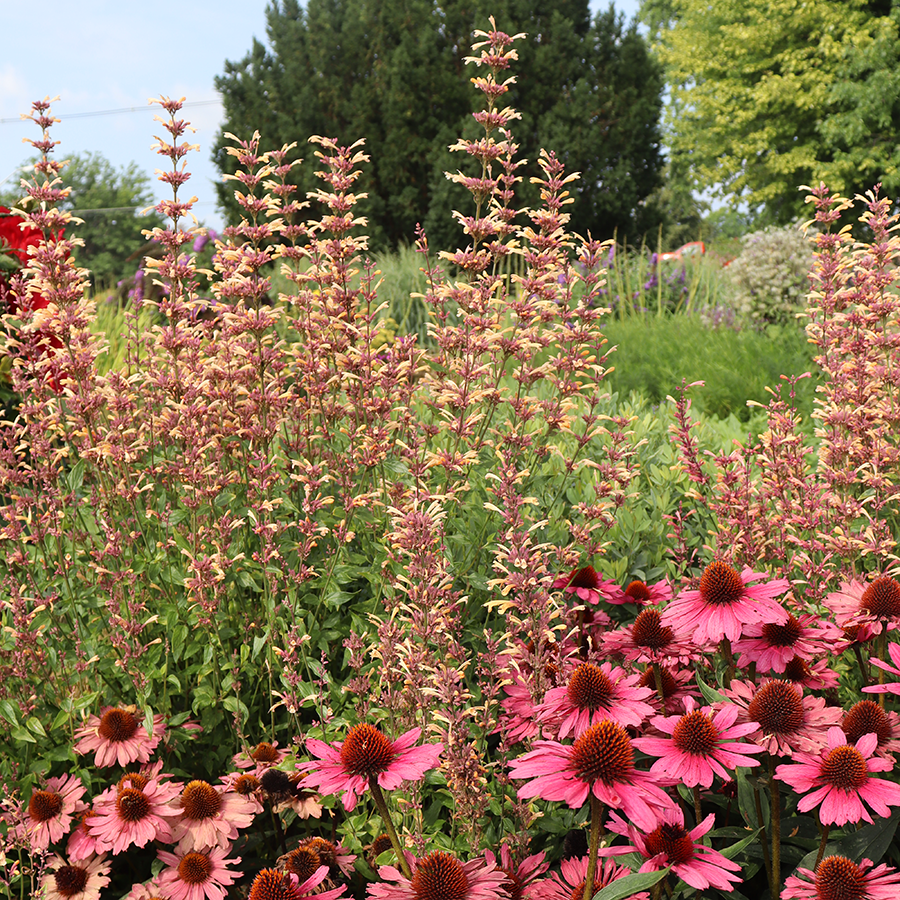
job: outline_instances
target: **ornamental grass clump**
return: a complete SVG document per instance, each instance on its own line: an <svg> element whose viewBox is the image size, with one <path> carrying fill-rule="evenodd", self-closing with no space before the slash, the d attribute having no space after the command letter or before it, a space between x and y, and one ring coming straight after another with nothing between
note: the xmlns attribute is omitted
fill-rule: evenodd
<svg viewBox="0 0 900 900"><path fill-rule="evenodd" d="M148 233L162 251L145 264L160 292L133 298L122 362L107 369L64 212L63 164L53 161L49 102L32 109L42 134L26 226L42 235L7 288L13 300L3 321L17 407L0 428L0 742L0 882L12 897L149 900L402 898L416 900L667 897L883 897L897 882L897 694L896 463L892 439L895 306L891 272L897 250L889 204L871 193L864 218L877 243L859 246L828 228L843 202L813 191L819 224L808 325L823 375L817 444L810 442L786 391L765 408L767 430L729 453L707 447L685 384L669 409L638 413L603 390L610 360L599 299L608 247L566 230L573 175L548 151L529 172L540 188L541 207L518 210L515 188L527 169L517 153L510 95L516 41L492 25L475 44L480 136L454 144L474 211L457 214L464 246L435 254L422 230L417 235L429 315L427 348L411 333L385 338L385 305L353 194L366 152L324 136L312 137L322 188L301 201L290 182L296 146L264 150L257 134L233 139L236 199L244 215L217 238L209 272L198 273L185 158L191 151L179 101L161 97L159 150L171 196L156 207L169 223ZM672 425L672 446L649 439L662 417ZM272 295L274 265L289 289ZM202 273L216 302L199 293Z"/></svg>

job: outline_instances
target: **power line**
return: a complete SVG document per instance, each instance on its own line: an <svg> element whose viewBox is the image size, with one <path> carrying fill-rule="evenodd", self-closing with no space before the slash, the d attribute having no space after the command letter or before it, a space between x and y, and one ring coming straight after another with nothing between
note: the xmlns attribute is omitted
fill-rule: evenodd
<svg viewBox="0 0 900 900"><path fill-rule="evenodd" d="M149 106L137 106L107 110L67 114L58 117L62 122L71 119L84 118L144 111L154 111L154 107ZM205 106L217 104L221 105L221 99L212 99L214 100L194 101L184 102L181 108ZM0 118L0 124L7 124L25 121L20 117L14 118Z"/></svg>

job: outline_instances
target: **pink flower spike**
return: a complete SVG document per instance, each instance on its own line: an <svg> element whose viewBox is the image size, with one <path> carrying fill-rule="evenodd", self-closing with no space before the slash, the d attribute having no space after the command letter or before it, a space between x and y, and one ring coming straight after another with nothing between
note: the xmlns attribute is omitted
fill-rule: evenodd
<svg viewBox="0 0 900 900"><path fill-rule="evenodd" d="M872 756L877 746L877 735L870 733L860 738L854 746L849 745L843 731L836 726L828 730L828 748L818 756L804 753L794 754L798 762L777 766L776 776L803 795L798 804L798 810L805 813L819 805L819 818L824 825L855 823L862 820L872 823L866 804L880 817L889 817L891 806L900 806L900 786L892 782L871 777L871 773L888 771L894 768L890 760Z"/></svg>
<svg viewBox="0 0 900 900"><path fill-rule="evenodd" d="M108 708L104 709L100 717L90 716L87 723L76 731L75 751L83 754L95 751L95 765L102 767L118 764L124 766L134 762L147 763L165 731L163 718L159 715L154 716L151 730L149 734L138 721L134 708Z"/></svg>
<svg viewBox="0 0 900 900"><path fill-rule="evenodd" d="M554 688L547 692L543 702L537 708L537 720L549 726L561 740L571 735L577 738L591 726L605 719L624 726L639 727L655 710L645 701L655 694L651 688L637 686L641 675L627 675L624 669L606 662L598 666L584 662L572 672L566 686Z"/></svg>
<svg viewBox="0 0 900 900"><path fill-rule="evenodd" d="M641 827L653 828L657 810L672 807L672 800L660 786L674 783L673 779L662 779L634 769L632 743L624 728L611 721L605 720L585 731L571 747L552 741L537 741L533 750L510 762L512 778L533 779L518 789L518 796L524 798L540 797L548 800L565 802L573 809L580 808L591 794L610 808L621 810Z"/></svg>
<svg viewBox="0 0 900 900"><path fill-rule="evenodd" d="M873 658L869 658L869 663L900 679L900 645L894 643L888 644L888 652L893 666L881 660ZM900 682L895 681L883 684L873 685L861 688L863 692L872 693L887 693L900 694Z"/></svg>
<svg viewBox="0 0 900 900"><path fill-rule="evenodd" d="M230 848L214 847L206 850L179 851L174 854L163 850L157 851L158 858L168 867L159 872L158 881L161 893L170 900L224 900L227 894L227 886L232 884L242 874L226 867L242 862L240 858L226 858Z"/></svg>
<svg viewBox="0 0 900 900"><path fill-rule="evenodd" d="M421 728L413 728L393 742L374 726L364 723L351 729L345 741L332 744L313 739L307 740L307 748L318 760L297 766L302 771L308 771L304 786L316 787L323 794L343 793L343 804L348 811L354 808L358 796L366 789L371 778L375 778L378 786L386 790L395 790L402 782L419 780L429 770L438 765L443 743L414 746L421 733Z"/></svg>
<svg viewBox="0 0 900 900"><path fill-rule="evenodd" d="M639 871L644 872L658 871L669 866L688 885L702 891L711 887L723 891L731 891L735 885L743 880L740 876L740 866L701 842L701 838L713 828L715 817L712 813L690 831L685 830L684 816L680 807L676 806L662 812L654 828L644 833L614 813L610 815L609 830L627 837L632 843L628 846L613 846L600 852L604 855L617 855L636 851L646 858Z"/></svg>
<svg viewBox="0 0 900 900"><path fill-rule="evenodd" d="M42 890L40 894L42 900L99 900L101 890L110 882L108 875L110 868L105 856L91 857L76 862L66 861L63 857L56 855L51 857L41 881Z"/></svg>
<svg viewBox="0 0 900 900"><path fill-rule="evenodd" d="M452 897L456 900L497 900L504 895L507 874L496 868L482 857L463 863L450 854L439 850L430 853L423 858L410 860L413 877L411 881L392 865L378 868L382 883L369 883L366 896L378 900L418 900L423 897Z"/></svg>
<svg viewBox="0 0 900 900"><path fill-rule="evenodd" d="M662 624L691 635L696 644L718 643L723 637L734 643L741 637L745 626L762 622L785 624L789 615L774 598L784 593L790 586L786 579L775 579L762 584L750 584L766 575L746 568L740 573L723 561L718 560L705 567L698 591L684 591L662 611Z"/></svg>
<svg viewBox="0 0 900 900"><path fill-rule="evenodd" d="M859 900L895 900L900 892L900 872L884 863L873 869L871 860L864 858L858 866L848 858L840 856L830 856L822 859L814 873L806 868L797 868L799 877L794 875L788 877L781 894L782 900L819 900L823 898L855 898Z"/></svg>
<svg viewBox="0 0 900 900"><path fill-rule="evenodd" d="M81 798L85 791L83 783L73 774L48 779L46 789L33 791L27 807L28 822L26 830L33 851L46 850L51 843L56 843L69 831L73 817L88 808Z"/></svg>
<svg viewBox="0 0 900 900"><path fill-rule="evenodd" d="M728 781L732 776L730 770L739 767L753 767L760 763L747 754L760 754L763 749L753 744L735 741L756 730L755 723L735 724L739 711L736 706L727 706L714 712L708 707L695 710L693 698L685 700L686 714L682 716L653 717L652 725L671 738L640 737L633 740L633 745L643 752L659 758L650 769L651 774L665 774L690 787L710 788L716 774Z"/></svg>

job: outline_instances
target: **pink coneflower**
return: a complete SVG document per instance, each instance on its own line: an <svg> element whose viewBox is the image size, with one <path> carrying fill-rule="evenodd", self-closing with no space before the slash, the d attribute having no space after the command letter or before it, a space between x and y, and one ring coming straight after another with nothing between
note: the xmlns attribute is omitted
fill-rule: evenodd
<svg viewBox="0 0 900 900"><path fill-rule="evenodd" d="M846 736L840 728L835 727L828 730L828 747L818 756L798 752L795 757L799 762L777 766L776 776L803 795L798 803L798 810L804 813L819 805L819 818L823 825L855 823L863 819L872 823L866 804L879 816L890 817L890 806L900 806L900 784L871 777L871 773L891 770L893 766L889 760L871 757L877 745L877 735L867 733L853 745L848 745Z"/></svg>
<svg viewBox="0 0 900 900"><path fill-rule="evenodd" d="M414 746L421 734L421 728L414 728L393 741L372 725L364 723L352 728L344 741L330 744L314 739L307 740L307 748L318 760L299 766L300 770L310 770L305 782L325 794L342 793L345 810L353 810L358 797L373 778L380 788L393 791L404 781L419 780L427 770L437 767L443 747L441 743Z"/></svg>
<svg viewBox="0 0 900 900"><path fill-rule="evenodd" d="M171 818L177 814L171 805L178 794L178 786L151 778L141 785L141 773L128 773L124 782L128 786L111 788L96 798L94 805L95 815L86 820L86 828L102 851L112 850L115 855L133 845L142 847L152 840L171 841Z"/></svg>
<svg viewBox="0 0 900 900"><path fill-rule="evenodd" d="M28 803L26 831L33 851L46 850L50 844L60 840L69 830L73 816L85 810L87 805L80 800L86 790L80 780L72 774L48 779L46 789L34 790Z"/></svg>
<svg viewBox="0 0 900 900"><path fill-rule="evenodd" d="M66 848L67 854L70 860L80 860L88 858L101 852L96 838L91 835L87 827L88 820L97 815L93 809L86 809L79 814L79 820L76 826L69 835Z"/></svg>
<svg viewBox="0 0 900 900"><path fill-rule="evenodd" d="M550 689L537 709L537 718L562 740L571 734L577 738L591 726L605 719L624 726L638 727L654 710L645 700L653 695L653 690L636 686L641 675L627 675L625 670L607 662L597 666L587 662L577 666L571 674L567 686Z"/></svg>
<svg viewBox="0 0 900 900"><path fill-rule="evenodd" d="M602 579L591 565L578 569L573 570L569 574L558 577L552 584L552 590L562 589L565 593L573 594L583 602L596 605L603 599L608 602L620 604L626 602L624 593L615 582Z"/></svg>
<svg viewBox="0 0 900 900"><path fill-rule="evenodd" d="M900 717L896 712L886 711L872 700L861 700L845 713L840 724L847 738L848 743L855 743L865 734L874 733L878 740L876 754L893 762L893 755L900 751Z"/></svg>
<svg viewBox="0 0 900 900"><path fill-rule="evenodd" d="M632 604L640 606L659 605L672 600L673 592L671 585L665 580L649 585L640 580L634 580L628 584L621 596L616 598L608 598L607 602L618 604Z"/></svg>
<svg viewBox="0 0 900 900"><path fill-rule="evenodd" d="M535 749L510 762L512 778L533 779L518 790L518 796L524 798L540 797L549 800L566 802L573 809L580 808L591 794L609 807L619 809L641 826L650 827L655 820L655 808L669 808L672 804L671 798L659 787L660 779L635 769L632 742L624 728L611 721L605 720L587 730L570 747L551 741L536 741Z"/></svg>
<svg viewBox="0 0 900 900"><path fill-rule="evenodd" d="M139 724L134 707L121 708L105 708L100 717L90 716L86 725L76 731L75 751L84 754L95 750L94 762L97 766L104 767L116 764L123 766L133 762L147 763L164 733L163 718L159 715L154 716L150 734Z"/></svg>
<svg viewBox="0 0 900 900"><path fill-rule="evenodd" d="M738 657L738 666L743 667L755 662L759 673L782 673L795 656L807 661L826 652L840 635L839 629L814 614L806 613L795 615L788 613L788 620L783 624L764 622L748 625L739 641L735 642L732 649Z"/></svg>
<svg viewBox="0 0 900 900"><path fill-rule="evenodd" d="M834 707L828 707L823 699L804 694L801 686L785 680L769 680L757 686L749 682L733 680L729 688L720 691L740 709L738 721L756 724L756 730L746 736L772 756L790 756L797 750L814 753L819 751L826 745L826 729L839 725L843 711Z"/></svg>
<svg viewBox="0 0 900 900"><path fill-rule="evenodd" d="M562 860L560 864L560 873L552 873L539 886L539 900L579 900L583 897L588 866L589 856L579 858ZM594 880L594 893L618 880L632 874L629 869L616 863L613 859L598 859ZM647 891L630 894L628 900L649 900L650 896Z"/></svg>
<svg viewBox="0 0 900 900"><path fill-rule="evenodd" d="M753 744L735 741L756 729L755 723L736 724L739 710L734 706L728 706L715 711L709 708L695 709L693 698L685 702L687 710L683 716L655 717L651 720L654 727L672 737L666 738L643 737L634 739L633 744L642 751L659 758L650 769L651 774L665 774L690 787L710 788L716 774L728 781L731 777L729 771L737 767L754 767L760 762L747 755L761 753L761 748Z"/></svg>
<svg viewBox="0 0 900 900"><path fill-rule="evenodd" d="M601 637L604 653L618 657L623 657L631 662L671 664L688 664L700 658L702 653L693 643L670 627L662 625L660 612L655 609L644 609L638 615L632 625L604 633Z"/></svg>
<svg viewBox="0 0 900 900"><path fill-rule="evenodd" d="M504 843L499 850L500 857L499 864L494 852L485 849L484 856L487 863L503 872L506 877L504 885L506 896L511 900L530 900L539 896L544 900L543 883L535 881L549 869L543 852L529 856L516 866L509 849Z"/></svg>
<svg viewBox="0 0 900 900"><path fill-rule="evenodd" d="M286 873L296 875L299 882L303 882L318 871L319 867L326 866L328 870L328 879L335 880L342 874L347 877L351 876L356 856L347 852L340 843L336 844L321 837L310 837L300 841L295 849L279 858L278 864Z"/></svg>
<svg viewBox="0 0 900 900"><path fill-rule="evenodd" d="M540 728L535 718L536 707L530 690L517 671L513 670L510 673L511 682L502 686L505 695L500 702L501 710L500 725L498 730L502 730L511 743L521 742L537 735Z"/></svg>
<svg viewBox="0 0 900 900"><path fill-rule="evenodd" d="M240 772L232 772L222 777L221 781L228 788L249 801L252 805L254 814L263 813L264 807L261 797L261 784L259 779L254 773Z"/></svg>
<svg viewBox="0 0 900 900"><path fill-rule="evenodd" d="M313 895L317 900L335 900L344 896L346 888L344 885L328 890L322 890L318 888L327 876L328 870L327 866L321 866L314 875L303 882L299 881L297 876L274 869L262 869L254 879L249 892L248 900L302 900Z"/></svg>
<svg viewBox="0 0 900 900"><path fill-rule="evenodd" d="M848 858L841 856L830 856L822 859L814 873L806 868L797 868L800 877L792 875L788 877L781 893L782 900L895 900L900 892L900 871L883 864L873 869L871 860L864 858L858 866Z"/></svg>
<svg viewBox="0 0 900 900"><path fill-rule="evenodd" d="M796 655L785 666L782 677L804 687L814 690L826 690L839 687L839 676L837 672L829 668L826 660L820 659L809 662Z"/></svg>
<svg viewBox="0 0 900 900"><path fill-rule="evenodd" d="M252 769L258 778L260 772L270 767L279 765L287 756L286 751L278 749L278 741L270 742L261 742L251 749L246 751L242 751L233 757L233 762L238 769Z"/></svg>
<svg viewBox="0 0 900 900"><path fill-rule="evenodd" d="M167 867L160 872L158 878L159 886L168 900L224 900L227 893L227 886L232 884L242 874L231 870L226 866L242 862L240 858L227 858L229 848L216 847L206 850L189 850L185 852L180 851L175 854L161 850L157 852L158 857Z"/></svg>
<svg viewBox="0 0 900 900"><path fill-rule="evenodd" d="M612 812L610 817L609 830L627 837L633 845L611 847L601 852L607 855L617 855L636 851L646 859L638 871L643 872L657 871L669 866L686 883L700 891L711 887L730 892L736 884L743 880L740 876L741 867L713 849L704 845L700 839L714 826L715 816L711 814L689 832L685 828L683 812L679 806L663 811L654 828L644 833Z"/></svg>
<svg viewBox="0 0 900 900"><path fill-rule="evenodd" d="M142 884L134 884L130 892L121 899L123 900L161 900L163 893L158 880L158 876Z"/></svg>
<svg viewBox="0 0 900 900"><path fill-rule="evenodd" d="M858 632L856 639L861 641L887 630L895 629L900 619L900 584L893 578L888 575L881 575L868 582L853 580L842 584L838 591L828 594L823 601L833 612L838 625L843 627L865 625L865 632Z"/></svg>
<svg viewBox="0 0 900 900"><path fill-rule="evenodd" d="M178 851L203 850L217 846L226 848L238 837L238 830L249 827L255 815L252 801L223 785L214 786L203 780L193 780L186 784L176 804L180 809L181 815L172 825L172 841L177 843Z"/></svg>
<svg viewBox="0 0 900 900"><path fill-rule="evenodd" d="M896 677L900 677L900 645L894 643L888 644L888 653L894 666L882 660L871 658L869 660L870 665L875 666ZM862 688L862 692L873 693L887 693L900 694L900 682L887 682L889 683L868 686Z"/></svg>
<svg viewBox="0 0 900 900"><path fill-rule="evenodd" d="M102 888L109 884L109 867L105 855L84 859L77 862L69 861L60 856L56 855L49 860L47 868L41 879L42 893L42 900L98 900Z"/></svg>
<svg viewBox="0 0 900 900"><path fill-rule="evenodd" d="M662 611L662 624L691 635L696 644L717 643L724 637L733 642L740 638L745 626L762 622L785 624L789 614L773 599L788 589L789 583L784 579L775 579L758 585L750 583L766 576L763 572L754 573L748 566L740 573L723 561L715 561L705 568L697 591L683 591Z"/></svg>
<svg viewBox="0 0 900 900"><path fill-rule="evenodd" d="M663 687L664 711L670 714L674 714L685 710L688 697L696 699L700 697L700 693L693 670L683 669L677 669L665 666L660 666L660 674ZM640 679L639 686L648 687L656 691L656 677L652 666L647 666Z"/></svg>
<svg viewBox="0 0 900 900"><path fill-rule="evenodd" d="M506 876L504 872L495 868L482 857L463 863L447 852L435 851L417 860L409 859L412 876L411 881L393 866L381 866L378 871L383 883L369 883L366 896L380 900L494 900L503 895Z"/></svg>

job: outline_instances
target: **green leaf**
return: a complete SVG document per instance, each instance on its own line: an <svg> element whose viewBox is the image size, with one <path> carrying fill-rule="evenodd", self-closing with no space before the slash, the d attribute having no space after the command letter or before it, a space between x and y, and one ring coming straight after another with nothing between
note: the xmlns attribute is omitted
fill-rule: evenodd
<svg viewBox="0 0 900 900"><path fill-rule="evenodd" d="M705 684L703 680L698 677L697 680L698 685L706 701L711 704L718 702L729 702L728 698L713 688Z"/></svg>
<svg viewBox="0 0 900 900"><path fill-rule="evenodd" d="M84 459L80 459L72 468L67 475L67 483L70 491L76 492L82 487L86 463Z"/></svg>
<svg viewBox="0 0 900 900"><path fill-rule="evenodd" d="M757 829L742 840L728 847L723 848L719 852L728 859L733 859L737 855L752 842L756 840L761 830Z"/></svg>
<svg viewBox="0 0 900 900"><path fill-rule="evenodd" d="M37 743L36 738L26 729L20 726L12 727L11 734L14 740L32 743Z"/></svg>
<svg viewBox="0 0 900 900"><path fill-rule="evenodd" d="M17 710L10 700L6 699L2 699L0 702L0 716L11 725L18 726Z"/></svg>
<svg viewBox="0 0 900 900"><path fill-rule="evenodd" d="M637 892L643 891L657 884L669 873L669 867L662 870L653 872L631 874L615 881L605 887L593 896L593 900L623 900Z"/></svg>
<svg viewBox="0 0 900 900"><path fill-rule="evenodd" d="M48 737L41 722L35 715L28 718L26 723L29 730L42 737Z"/></svg>
<svg viewBox="0 0 900 900"><path fill-rule="evenodd" d="M266 643L268 638L267 634L255 636L253 640L252 657L254 659L258 656L259 652Z"/></svg>

